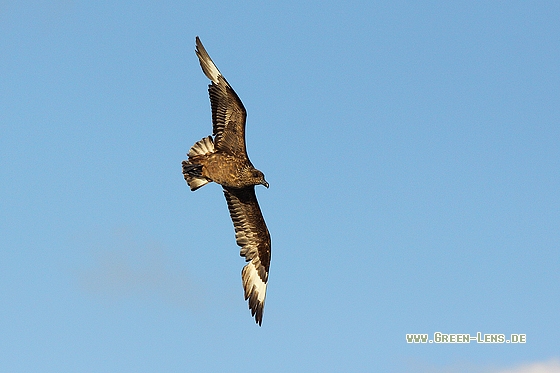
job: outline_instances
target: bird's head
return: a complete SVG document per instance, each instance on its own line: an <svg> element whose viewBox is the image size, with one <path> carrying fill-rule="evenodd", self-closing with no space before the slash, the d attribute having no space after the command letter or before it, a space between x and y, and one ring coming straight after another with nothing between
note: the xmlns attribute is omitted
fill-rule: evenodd
<svg viewBox="0 0 560 373"><path fill-rule="evenodd" d="M254 185L262 185L266 187L267 188L269 188L269 184L266 181L262 172L256 169L253 169L251 172L251 177L253 181Z"/></svg>

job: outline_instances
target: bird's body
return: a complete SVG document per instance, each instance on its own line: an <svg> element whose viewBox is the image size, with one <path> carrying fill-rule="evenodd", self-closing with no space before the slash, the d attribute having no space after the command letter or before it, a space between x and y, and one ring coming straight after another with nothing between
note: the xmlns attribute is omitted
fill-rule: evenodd
<svg viewBox="0 0 560 373"><path fill-rule="evenodd" d="M188 162L202 166L202 176L207 179L223 186L223 187L240 188L261 184L260 174L253 174L253 171L257 171L250 162L240 162L238 158L229 154L221 152L206 153L208 154L189 156Z"/></svg>
<svg viewBox="0 0 560 373"><path fill-rule="evenodd" d="M245 129L246 111L240 99L219 71L197 37L196 41L197 47L196 52L204 73L213 82L208 86L212 110L213 138L209 136L195 143L188 152L188 160L183 162L183 174L192 192L212 181L222 185L235 230L237 243L241 248L240 254L246 258L247 264L243 269L242 276L245 297L249 302L249 307L257 323L261 325L270 263L270 236L256 198L254 185L263 185L269 188L262 172L254 168L247 155L245 143Z"/></svg>

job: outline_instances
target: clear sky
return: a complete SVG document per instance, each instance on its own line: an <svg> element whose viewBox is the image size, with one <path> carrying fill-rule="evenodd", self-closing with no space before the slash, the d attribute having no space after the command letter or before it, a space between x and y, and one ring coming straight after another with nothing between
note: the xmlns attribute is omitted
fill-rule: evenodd
<svg viewBox="0 0 560 373"><path fill-rule="evenodd" d="M279 1L275 2L163 1L0 1L0 372L491 372L560 372L560 3L553 1ZM272 237L272 263L262 328L256 325L244 301L240 275L243 264L221 187L212 183L193 193L184 182L180 165L192 143L212 133L207 83L194 52L196 34L248 109L247 144L252 163L264 172L271 188L257 187L257 195ZM470 333L526 334L526 344L407 344L406 333Z"/></svg>

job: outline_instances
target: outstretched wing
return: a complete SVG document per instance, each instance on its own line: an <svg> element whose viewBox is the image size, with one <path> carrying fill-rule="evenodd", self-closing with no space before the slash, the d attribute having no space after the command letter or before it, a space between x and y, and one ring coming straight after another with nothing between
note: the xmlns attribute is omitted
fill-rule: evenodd
<svg viewBox="0 0 560 373"><path fill-rule="evenodd" d="M209 86L209 92L211 104L212 114L214 141L216 149L239 157L247 158L245 143L245 133L246 111L241 101L235 92L214 64L198 37L196 37L196 53L198 57L204 73L212 82Z"/></svg>
<svg viewBox="0 0 560 373"><path fill-rule="evenodd" d="M240 255L245 257L247 263L242 271L242 276L245 298L249 303L249 307L257 323L261 326L263 313L271 254L271 242L269 233L256 198L254 186L250 186L242 189L224 188L224 192L235 230L237 244L241 247Z"/></svg>

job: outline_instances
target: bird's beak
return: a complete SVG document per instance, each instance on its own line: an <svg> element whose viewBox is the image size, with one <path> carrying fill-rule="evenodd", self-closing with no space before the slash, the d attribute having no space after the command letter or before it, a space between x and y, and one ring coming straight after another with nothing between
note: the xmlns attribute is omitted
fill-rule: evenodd
<svg viewBox="0 0 560 373"><path fill-rule="evenodd" d="M265 181L261 184L264 186L265 186L268 190L269 186L268 182Z"/></svg>

